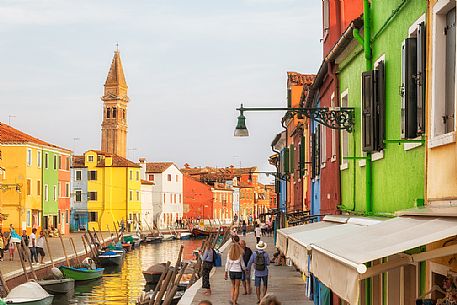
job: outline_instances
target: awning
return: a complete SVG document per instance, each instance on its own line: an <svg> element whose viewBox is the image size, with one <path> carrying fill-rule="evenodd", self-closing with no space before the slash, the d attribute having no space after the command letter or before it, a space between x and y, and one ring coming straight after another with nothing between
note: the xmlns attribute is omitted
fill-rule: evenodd
<svg viewBox="0 0 457 305"><path fill-rule="evenodd" d="M358 231L351 233L317 241L311 245L312 253L311 272L323 283L342 298L351 304L358 304L359 296L359 283L361 279L368 278L380 273L408 264L427 260L432 258L446 256L457 252L457 245L450 246L416 254L408 255L402 252L453 236L457 235L457 218L449 217L398 217L369 226L361 227ZM399 253L395 259L390 259L387 263L379 264L368 269L365 264L378 259L391 256Z"/></svg>

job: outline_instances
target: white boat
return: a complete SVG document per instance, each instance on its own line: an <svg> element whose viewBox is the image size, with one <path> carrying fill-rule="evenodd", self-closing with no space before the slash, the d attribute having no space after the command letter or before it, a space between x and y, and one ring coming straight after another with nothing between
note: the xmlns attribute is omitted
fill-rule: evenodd
<svg viewBox="0 0 457 305"><path fill-rule="evenodd" d="M7 304L35 305L49 305L52 303L54 296L49 294L48 292L41 287L38 283L32 281L22 284L21 284L11 290L4 300Z"/></svg>

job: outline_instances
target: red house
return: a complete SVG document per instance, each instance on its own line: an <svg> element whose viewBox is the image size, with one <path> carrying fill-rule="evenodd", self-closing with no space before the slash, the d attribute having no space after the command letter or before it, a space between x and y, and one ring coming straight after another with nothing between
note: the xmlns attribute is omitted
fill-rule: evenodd
<svg viewBox="0 0 457 305"><path fill-rule="evenodd" d="M70 180L70 155L60 154L58 161L58 207L59 211L58 224L58 228L62 234L69 234L70 230Z"/></svg>
<svg viewBox="0 0 457 305"><path fill-rule="evenodd" d="M213 193L210 186L194 179L187 175L183 173L183 219L213 219Z"/></svg>

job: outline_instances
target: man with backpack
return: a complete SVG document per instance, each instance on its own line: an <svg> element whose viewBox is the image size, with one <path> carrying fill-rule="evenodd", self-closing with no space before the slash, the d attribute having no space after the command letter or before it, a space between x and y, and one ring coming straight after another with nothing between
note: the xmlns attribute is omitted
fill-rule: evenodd
<svg viewBox="0 0 457 305"><path fill-rule="evenodd" d="M265 242L261 241L257 243L256 248L257 250L252 254L248 264L247 269L250 270L251 266L254 265L255 275L255 283L257 299L259 304L262 297L266 295L268 284L268 265L270 264L270 260L268 254L264 251L268 245ZM263 281L263 289L261 295L261 287Z"/></svg>

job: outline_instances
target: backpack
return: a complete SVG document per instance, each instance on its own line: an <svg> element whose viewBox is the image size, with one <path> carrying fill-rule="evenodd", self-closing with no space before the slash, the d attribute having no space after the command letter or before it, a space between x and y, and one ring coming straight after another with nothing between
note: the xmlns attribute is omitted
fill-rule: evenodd
<svg viewBox="0 0 457 305"><path fill-rule="evenodd" d="M266 268L265 256L264 253L263 253L256 251L255 266L255 270L260 271L264 271Z"/></svg>

